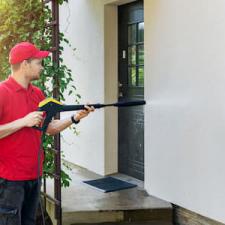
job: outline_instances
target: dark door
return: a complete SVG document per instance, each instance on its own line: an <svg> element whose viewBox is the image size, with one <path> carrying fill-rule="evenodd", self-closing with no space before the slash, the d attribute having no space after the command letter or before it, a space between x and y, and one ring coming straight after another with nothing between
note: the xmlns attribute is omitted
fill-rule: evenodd
<svg viewBox="0 0 225 225"><path fill-rule="evenodd" d="M125 101L133 99L137 99L141 100L144 99L144 29L143 6L143 1L136 1L132 3L120 6L118 10L119 34L119 101ZM139 107L123 108L119 108L118 131L119 138L118 142L119 152L119 172L126 174L144 181L144 120L143 107L137 106Z"/></svg>

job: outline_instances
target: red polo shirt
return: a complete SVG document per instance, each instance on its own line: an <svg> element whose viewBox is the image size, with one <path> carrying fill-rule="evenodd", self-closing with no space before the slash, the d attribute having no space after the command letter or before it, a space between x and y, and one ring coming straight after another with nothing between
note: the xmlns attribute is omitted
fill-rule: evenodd
<svg viewBox="0 0 225 225"><path fill-rule="evenodd" d="M41 132L32 128L24 127L16 132L4 138L0 139L0 177L10 180L30 180L38 178L38 154L41 142ZM25 116L29 113L37 110L39 102L45 98L41 90L34 86L30 84L28 89L23 88L20 84L16 82L14 78L10 76L8 79L0 83L0 125L6 124L21 118ZM41 163L40 174L42 174L43 151L41 154Z"/></svg>

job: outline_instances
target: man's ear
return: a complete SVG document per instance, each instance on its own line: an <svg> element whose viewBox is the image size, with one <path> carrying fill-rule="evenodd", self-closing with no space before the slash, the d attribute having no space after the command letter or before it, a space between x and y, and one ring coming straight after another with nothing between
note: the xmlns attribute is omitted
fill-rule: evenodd
<svg viewBox="0 0 225 225"><path fill-rule="evenodd" d="M21 63L21 68L25 68L23 67L26 66L26 62L27 64L26 60L23 60Z"/></svg>
<svg viewBox="0 0 225 225"><path fill-rule="evenodd" d="M29 64L27 60L23 60L21 63L21 69L26 69Z"/></svg>

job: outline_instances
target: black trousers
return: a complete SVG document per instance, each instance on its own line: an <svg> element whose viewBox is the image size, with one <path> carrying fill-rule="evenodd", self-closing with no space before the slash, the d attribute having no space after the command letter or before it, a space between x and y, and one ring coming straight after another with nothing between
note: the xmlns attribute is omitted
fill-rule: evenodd
<svg viewBox="0 0 225 225"><path fill-rule="evenodd" d="M39 202L41 179L25 181L10 181L0 178L0 225L35 225L36 215L37 210Z"/></svg>

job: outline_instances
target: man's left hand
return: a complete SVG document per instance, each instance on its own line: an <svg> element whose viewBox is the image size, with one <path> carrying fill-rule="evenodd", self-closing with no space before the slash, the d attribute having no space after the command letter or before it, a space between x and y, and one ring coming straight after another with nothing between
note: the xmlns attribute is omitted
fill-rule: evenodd
<svg viewBox="0 0 225 225"><path fill-rule="evenodd" d="M77 112L74 116L75 121L78 121L88 116L90 112L94 112L95 110L96 109L92 106L93 107L90 107L86 105L85 108L85 110L81 110Z"/></svg>

